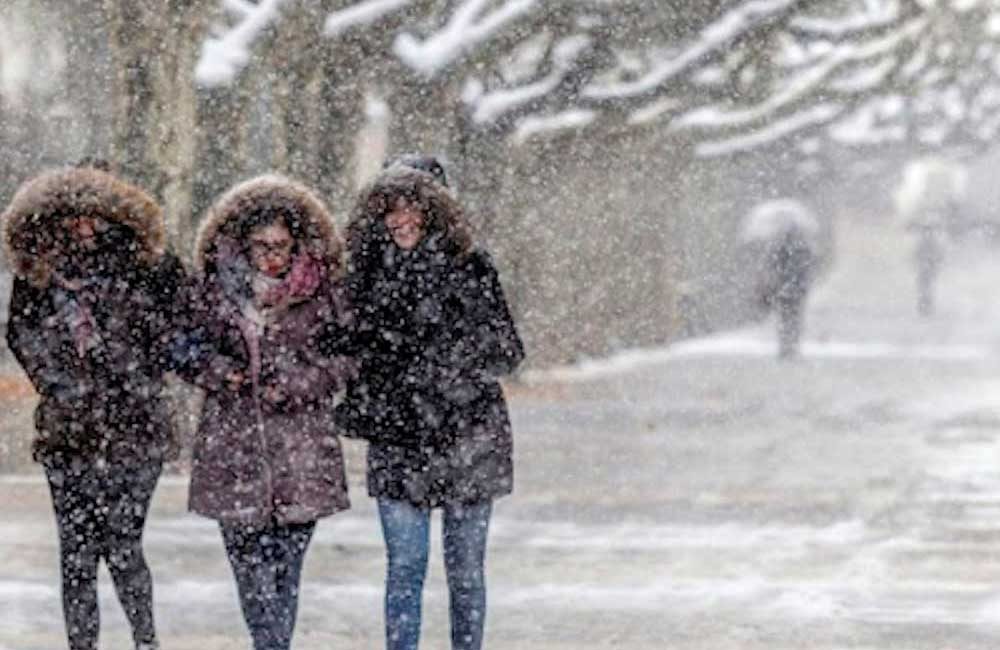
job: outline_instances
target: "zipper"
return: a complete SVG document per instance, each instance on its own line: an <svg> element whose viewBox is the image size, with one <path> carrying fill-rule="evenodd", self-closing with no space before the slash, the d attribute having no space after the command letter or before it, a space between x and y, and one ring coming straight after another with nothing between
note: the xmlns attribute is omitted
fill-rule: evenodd
<svg viewBox="0 0 1000 650"><path fill-rule="evenodd" d="M268 511L273 514L275 509L273 479L267 437L265 432L260 379L260 370L262 370L262 360L261 345L264 339L265 327L261 325L256 348L256 362L258 371L252 379L252 387L257 423L257 428L262 450L263 470L268 502Z"/></svg>
<svg viewBox="0 0 1000 650"><path fill-rule="evenodd" d="M261 344L263 340L266 327L261 324L259 334L256 330L257 325L237 312L236 317L250 360L251 388L254 405L255 425L261 449L261 459L263 476L267 498L266 510L271 515L275 510L274 498L273 476L268 454L268 446L265 432L260 381L260 372L262 364ZM253 345L250 337L257 335L257 346ZM252 371L255 364L259 372Z"/></svg>

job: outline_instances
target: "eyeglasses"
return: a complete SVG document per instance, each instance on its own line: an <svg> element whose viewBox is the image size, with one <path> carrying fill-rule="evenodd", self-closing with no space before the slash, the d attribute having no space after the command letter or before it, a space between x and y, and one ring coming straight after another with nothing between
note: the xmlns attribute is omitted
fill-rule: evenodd
<svg viewBox="0 0 1000 650"><path fill-rule="evenodd" d="M286 255L290 253L295 243L291 240L271 241L255 240L251 240L250 247L252 253L260 256L277 254Z"/></svg>

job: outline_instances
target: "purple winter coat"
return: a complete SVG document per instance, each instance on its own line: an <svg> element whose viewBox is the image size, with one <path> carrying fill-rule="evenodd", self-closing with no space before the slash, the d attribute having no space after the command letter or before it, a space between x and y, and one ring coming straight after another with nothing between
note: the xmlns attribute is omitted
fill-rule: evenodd
<svg viewBox="0 0 1000 650"><path fill-rule="evenodd" d="M235 187L212 208L199 234L195 258L201 274L191 290L191 322L188 330L200 351L181 374L206 391L194 452L189 501L192 511L225 522L262 523L273 519L283 524L311 522L349 507L342 452L332 418L337 393L342 390L353 369L350 359L322 354L317 345L319 338L346 326L347 315L336 275L340 268L341 245L326 209L308 189L279 177L262 177ZM307 253L322 263L323 275L318 287L307 295L299 296L271 315L256 337L248 333L246 320L218 273L219 240L238 236L239 222L250 206L292 211L304 229L297 237L300 254ZM234 370L256 378L235 391L228 386L225 378ZM274 404L264 397L269 387L280 387L285 400Z"/></svg>

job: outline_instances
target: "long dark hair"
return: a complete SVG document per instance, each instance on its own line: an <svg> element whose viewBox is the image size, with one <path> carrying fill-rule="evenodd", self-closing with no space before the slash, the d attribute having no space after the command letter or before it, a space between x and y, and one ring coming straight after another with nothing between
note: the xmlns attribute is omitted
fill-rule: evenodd
<svg viewBox="0 0 1000 650"><path fill-rule="evenodd" d="M440 185L430 174L416 170L395 168L381 174L360 196L347 229L347 240L351 257L349 267L355 273L368 273L381 264L386 248L393 245L384 220L401 198L423 214L425 235L421 247L429 246L455 260L464 259L472 249L473 243L469 225L463 209L446 188Z"/></svg>
<svg viewBox="0 0 1000 650"><path fill-rule="evenodd" d="M235 239L246 248L249 244L250 236L259 229L274 225L282 225L288 230L294 242L293 253L298 253L302 241L309 236L304 220L305 216L297 206L286 206L267 204L257 204L247 211L234 225L234 231Z"/></svg>
<svg viewBox="0 0 1000 650"><path fill-rule="evenodd" d="M250 236L258 229L277 224L283 225L290 233L294 242L292 254L297 255L302 249L302 243L310 236L306 217L301 206L292 201L279 201L249 202L239 211L239 216L224 223L219 230L219 234L229 239L236 247L242 248L245 255L249 253ZM207 258L206 269L211 272L215 271L215 244Z"/></svg>

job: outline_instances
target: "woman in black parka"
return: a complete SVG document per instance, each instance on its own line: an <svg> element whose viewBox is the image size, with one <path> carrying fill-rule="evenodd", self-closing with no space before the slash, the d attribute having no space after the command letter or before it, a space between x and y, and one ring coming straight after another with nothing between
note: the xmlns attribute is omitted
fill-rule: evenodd
<svg viewBox="0 0 1000 650"><path fill-rule="evenodd" d="M449 586L453 649L476 649L481 646L485 612L484 556L492 501L512 491L512 436L506 403L497 378L515 370L525 355L500 285L497 272L487 252L473 247L464 213L445 185L440 164L430 158L424 172L411 162L390 166L363 192L347 230L351 258L348 284L356 319L356 333L350 349L360 362L360 373L338 410L338 421L347 433L369 440L367 476L369 494L377 499L388 556L385 609L387 647L393 650L416 648L419 636L421 594L427 563L431 509L443 509L445 563Z"/></svg>
<svg viewBox="0 0 1000 650"><path fill-rule="evenodd" d="M184 305L177 289L184 284L184 271L176 257L164 249L166 237L161 209L147 193L104 170L108 167L85 161L80 166L46 172L23 184L2 216L4 241L15 275L5 340L40 396L35 416L34 458L43 465L50 488L60 542L63 608L70 650L97 650L99 628L98 565L104 559L133 632L136 649L151 650L158 647L153 616L153 581L143 553L142 536L151 500L163 465L177 450L163 378L173 368L168 349Z"/></svg>

